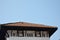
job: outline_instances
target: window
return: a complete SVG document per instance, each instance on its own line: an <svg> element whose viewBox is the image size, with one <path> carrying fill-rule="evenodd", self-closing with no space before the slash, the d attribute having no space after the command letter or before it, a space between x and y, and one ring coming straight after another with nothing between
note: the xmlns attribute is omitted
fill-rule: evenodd
<svg viewBox="0 0 60 40"><path fill-rule="evenodd" d="M41 31L42 35L42 37L49 37L48 32L46 31Z"/></svg>
<svg viewBox="0 0 60 40"><path fill-rule="evenodd" d="M17 30L12 30L12 36L15 36L13 37L17 36Z"/></svg>
<svg viewBox="0 0 60 40"><path fill-rule="evenodd" d="M36 33L36 37L41 37L41 32L40 31L36 31L35 35Z"/></svg>
<svg viewBox="0 0 60 40"><path fill-rule="evenodd" d="M11 30L8 30L7 32L10 38L11 34Z"/></svg>
<svg viewBox="0 0 60 40"><path fill-rule="evenodd" d="M25 35L26 34L25 36L28 37L34 37L35 35L35 31L26 31Z"/></svg>
<svg viewBox="0 0 60 40"><path fill-rule="evenodd" d="M42 37L45 37L45 32L43 31L41 31Z"/></svg>
<svg viewBox="0 0 60 40"><path fill-rule="evenodd" d="M23 31L18 31L18 35L19 37L23 37L24 33L23 35Z"/></svg>

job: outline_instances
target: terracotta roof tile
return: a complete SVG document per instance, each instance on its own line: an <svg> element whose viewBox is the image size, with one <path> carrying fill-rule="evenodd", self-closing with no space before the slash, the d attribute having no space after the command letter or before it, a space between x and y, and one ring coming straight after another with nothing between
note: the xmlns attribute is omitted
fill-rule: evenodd
<svg viewBox="0 0 60 40"><path fill-rule="evenodd" d="M44 24L38 24L25 22L15 22L13 23L8 23L3 25L6 26L18 26L29 27L39 27L42 28L40 27L45 28L57 28L53 26L42 25Z"/></svg>

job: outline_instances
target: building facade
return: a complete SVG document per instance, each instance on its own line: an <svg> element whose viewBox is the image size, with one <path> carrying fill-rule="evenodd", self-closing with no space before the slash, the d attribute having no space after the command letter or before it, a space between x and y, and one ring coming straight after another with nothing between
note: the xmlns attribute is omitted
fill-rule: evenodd
<svg viewBox="0 0 60 40"><path fill-rule="evenodd" d="M0 40L50 40L51 35L57 30L57 27L50 26L39 24L30 23L24 22L14 22L16 23L11 23L1 24L0 27Z"/></svg>

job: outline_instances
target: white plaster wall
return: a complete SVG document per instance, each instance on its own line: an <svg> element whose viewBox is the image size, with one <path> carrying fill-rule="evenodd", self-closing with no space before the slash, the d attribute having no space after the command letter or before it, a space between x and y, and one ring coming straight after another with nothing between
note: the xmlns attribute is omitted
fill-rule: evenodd
<svg viewBox="0 0 60 40"><path fill-rule="evenodd" d="M8 38L6 39L8 40L50 40L49 37L10 37Z"/></svg>

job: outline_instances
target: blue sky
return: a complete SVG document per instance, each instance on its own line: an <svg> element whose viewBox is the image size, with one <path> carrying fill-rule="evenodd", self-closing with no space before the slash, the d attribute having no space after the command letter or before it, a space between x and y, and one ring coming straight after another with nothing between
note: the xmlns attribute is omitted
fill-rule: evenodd
<svg viewBox="0 0 60 40"><path fill-rule="evenodd" d="M47 25L56 26L58 27L58 30L51 36L50 40L59 40L60 38L60 33L59 35L60 29L59 25L60 27L60 0L0 0L0 24L12 22L20 22L18 21L22 22L21 21L25 22L38 23Z"/></svg>

